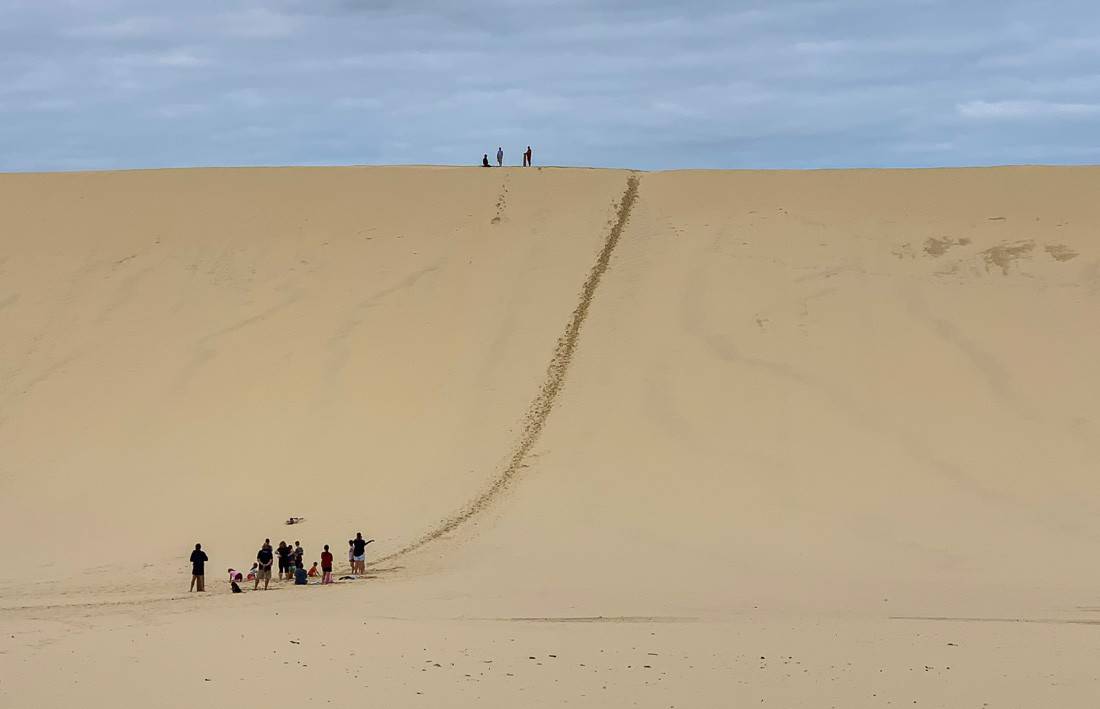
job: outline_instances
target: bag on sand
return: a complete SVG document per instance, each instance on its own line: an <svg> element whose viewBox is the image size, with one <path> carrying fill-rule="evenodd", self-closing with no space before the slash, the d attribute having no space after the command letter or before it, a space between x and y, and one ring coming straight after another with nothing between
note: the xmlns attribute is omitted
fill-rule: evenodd
<svg viewBox="0 0 1100 709"><path fill-rule="evenodd" d="M306 585L308 577L306 569L302 568L296 568L294 574L295 572L295 579L294 581L295 585Z"/></svg>

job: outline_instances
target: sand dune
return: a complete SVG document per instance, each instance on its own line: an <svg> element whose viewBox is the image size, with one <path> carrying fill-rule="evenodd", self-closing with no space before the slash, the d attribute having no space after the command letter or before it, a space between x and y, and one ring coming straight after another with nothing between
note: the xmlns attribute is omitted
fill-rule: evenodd
<svg viewBox="0 0 1100 709"><path fill-rule="evenodd" d="M648 173L566 169L321 168L0 175L0 509L9 550L0 581L0 705L108 704L121 693L160 706L223 705L295 673L273 704L350 704L368 696L388 706L579 706L886 705L1088 706L1100 687L1090 659L1099 648L1099 498L1100 249L1094 168L1006 168L974 170ZM341 559L355 530L376 538L368 581L230 596L219 570L248 565L263 538L301 540L313 559L327 542ZM199 540L211 555L207 597L187 597L187 551Z"/></svg>

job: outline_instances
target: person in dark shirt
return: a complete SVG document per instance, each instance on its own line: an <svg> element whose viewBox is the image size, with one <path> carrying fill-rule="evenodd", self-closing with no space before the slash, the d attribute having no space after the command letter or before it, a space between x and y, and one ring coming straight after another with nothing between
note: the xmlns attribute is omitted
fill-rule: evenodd
<svg viewBox="0 0 1100 709"><path fill-rule="evenodd" d="M206 553L202 551L201 544L196 543L194 550L189 557L192 564L192 578L189 592L195 591L204 592L204 567L205 563L208 559Z"/></svg>
<svg viewBox="0 0 1100 709"><path fill-rule="evenodd" d="M304 568L304 551L299 541L295 541L295 546L293 550L292 558L294 569L295 571Z"/></svg>
<svg viewBox="0 0 1100 709"><path fill-rule="evenodd" d="M365 574L365 546L375 540L364 540L360 531L352 542L353 564L353 573Z"/></svg>
<svg viewBox="0 0 1100 709"><path fill-rule="evenodd" d="M489 159L487 154L483 154L483 158L482 165L484 167L490 167Z"/></svg>
<svg viewBox="0 0 1100 709"><path fill-rule="evenodd" d="M322 584L332 584L332 577L333 563L334 559L332 554L329 550L329 545L325 544L321 557Z"/></svg>
<svg viewBox="0 0 1100 709"><path fill-rule="evenodd" d="M283 541L280 542L276 552L278 564L279 580L287 579L291 579L291 572L290 561L292 552L292 548Z"/></svg>
<svg viewBox="0 0 1100 709"><path fill-rule="evenodd" d="M532 150L529 145L524 153L524 167L530 167L532 164Z"/></svg>
<svg viewBox="0 0 1100 709"><path fill-rule="evenodd" d="M258 569L256 575L254 590L258 589L259 584L262 578L265 590L268 590L271 577L271 572L274 556L270 543L265 542L257 554Z"/></svg>

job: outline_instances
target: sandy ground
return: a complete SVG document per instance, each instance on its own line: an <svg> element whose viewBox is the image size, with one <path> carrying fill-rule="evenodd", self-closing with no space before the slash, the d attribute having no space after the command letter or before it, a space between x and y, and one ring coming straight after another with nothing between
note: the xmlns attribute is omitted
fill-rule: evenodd
<svg viewBox="0 0 1100 709"><path fill-rule="evenodd" d="M1100 480L1098 168L1006 168L981 170L637 173L564 169L316 168L0 176L0 529L7 544L0 574L0 707L224 705L261 700L269 706L743 706L1093 707L1100 692ZM368 577L331 587L277 585L268 593L229 594L222 569L248 567L262 538L301 540L311 561L330 543L340 561L355 530L373 539ZM187 595L189 550L197 540L210 553L205 596Z"/></svg>

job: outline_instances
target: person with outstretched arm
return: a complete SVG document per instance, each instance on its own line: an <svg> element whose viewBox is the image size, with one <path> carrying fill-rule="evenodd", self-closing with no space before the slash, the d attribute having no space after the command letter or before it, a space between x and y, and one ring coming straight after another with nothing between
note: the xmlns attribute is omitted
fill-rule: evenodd
<svg viewBox="0 0 1100 709"><path fill-rule="evenodd" d="M356 536L352 543L353 561L353 573L365 574L365 546L375 540L364 540L362 536L361 532L357 532Z"/></svg>
<svg viewBox="0 0 1100 709"><path fill-rule="evenodd" d="M192 575L191 584L189 592L197 591L204 592L204 568L205 562L209 560L207 555L202 549L201 544L196 543L193 551L190 556L190 561L192 565Z"/></svg>

